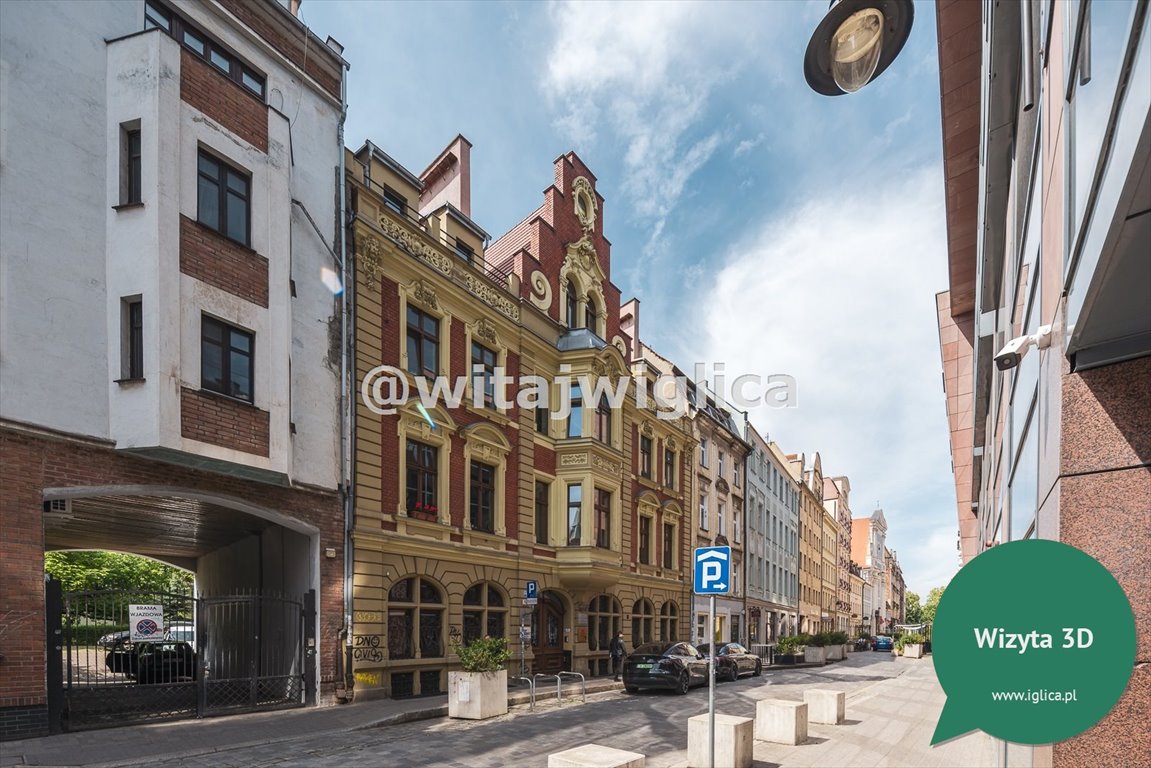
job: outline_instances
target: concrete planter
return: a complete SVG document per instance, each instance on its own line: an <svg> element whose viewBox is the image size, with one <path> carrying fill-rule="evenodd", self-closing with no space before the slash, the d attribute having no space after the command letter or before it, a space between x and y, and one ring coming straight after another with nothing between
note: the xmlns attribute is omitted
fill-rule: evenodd
<svg viewBox="0 0 1151 768"><path fill-rule="evenodd" d="M843 646L845 653L854 653L856 650L855 645L850 643Z"/></svg>
<svg viewBox="0 0 1151 768"><path fill-rule="evenodd" d="M827 661L837 661L844 660L845 657L844 652L844 647L841 645L830 645L825 648Z"/></svg>
<svg viewBox="0 0 1151 768"><path fill-rule="evenodd" d="M923 654L923 644L908 644L904 646L904 656L910 658L922 658Z"/></svg>
<svg viewBox="0 0 1151 768"><path fill-rule="evenodd" d="M508 713L507 670L500 670L492 673L466 672L449 672L449 717L465 719L486 719Z"/></svg>
<svg viewBox="0 0 1151 768"><path fill-rule="evenodd" d="M804 652L804 661L807 663L813 663L826 664L827 661L826 648L822 647L806 646Z"/></svg>

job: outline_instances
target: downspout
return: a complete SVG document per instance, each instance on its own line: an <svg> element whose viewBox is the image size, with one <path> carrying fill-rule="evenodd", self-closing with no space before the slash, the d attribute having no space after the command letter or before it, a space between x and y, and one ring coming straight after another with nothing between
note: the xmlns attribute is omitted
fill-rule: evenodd
<svg viewBox="0 0 1151 768"><path fill-rule="evenodd" d="M349 361L354 340L354 329L349 321L355 299L354 270L349 276L347 239L348 229L344 131L348 109L347 92L347 74L351 66L341 58L341 111L338 129L338 168L340 253L341 283L343 290L341 317L341 391L340 396L341 422L341 480L344 520L343 626L339 632L342 643L340 661L343 695L339 697L345 703L353 701L354 679L352 668L353 620L352 601L352 582L354 565L352 547L352 534L355 496L351 478L351 463L354 434L353 420L354 406L350 397L349 378L352 374Z"/></svg>

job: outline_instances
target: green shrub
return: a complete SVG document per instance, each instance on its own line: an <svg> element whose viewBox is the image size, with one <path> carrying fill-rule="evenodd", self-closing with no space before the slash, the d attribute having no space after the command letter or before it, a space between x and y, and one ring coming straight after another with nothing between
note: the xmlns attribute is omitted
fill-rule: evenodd
<svg viewBox="0 0 1151 768"><path fill-rule="evenodd" d="M923 644L926 639L924 635L919 633L909 633L902 638L906 644Z"/></svg>
<svg viewBox="0 0 1151 768"><path fill-rule="evenodd" d="M487 636L474 640L465 646L453 645L453 652L459 657L461 665L464 671L471 672L492 673L503 669L511 655L505 638L494 638Z"/></svg>
<svg viewBox="0 0 1151 768"><path fill-rule="evenodd" d="M829 633L830 639L832 645L844 645L848 643L850 639L848 633L841 631L837 631Z"/></svg>
<svg viewBox="0 0 1151 768"><path fill-rule="evenodd" d="M99 623L101 624L76 624L65 630L69 634L72 646L95 646L99 638L107 634L127 630L129 625L125 624Z"/></svg>
<svg viewBox="0 0 1151 768"><path fill-rule="evenodd" d="M776 646L776 651L777 655L796 655L799 651L801 645L799 636L784 636L779 639Z"/></svg>
<svg viewBox="0 0 1151 768"><path fill-rule="evenodd" d="M806 644L806 645L814 647L824 647L830 644L829 633L818 633L811 636Z"/></svg>

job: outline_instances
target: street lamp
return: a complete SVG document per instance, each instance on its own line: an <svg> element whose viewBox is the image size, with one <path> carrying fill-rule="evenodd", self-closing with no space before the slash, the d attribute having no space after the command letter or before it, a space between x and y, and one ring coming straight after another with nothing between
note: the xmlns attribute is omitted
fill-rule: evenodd
<svg viewBox="0 0 1151 768"><path fill-rule="evenodd" d="M876 78L891 64L906 42L911 30L914 15L913 0L831 0L830 9L815 30L809 42L804 59L804 73L809 86L818 93L831 96L855 92Z"/></svg>

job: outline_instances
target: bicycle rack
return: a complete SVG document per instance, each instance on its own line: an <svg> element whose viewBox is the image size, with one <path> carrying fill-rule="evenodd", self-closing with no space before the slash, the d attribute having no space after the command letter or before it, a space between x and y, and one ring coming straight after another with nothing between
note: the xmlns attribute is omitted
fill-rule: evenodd
<svg viewBox="0 0 1151 768"><path fill-rule="evenodd" d="M532 678L517 676L515 677L509 677L508 680L522 680L527 682L529 686L530 700L529 698L530 704L529 711L534 711L536 695L535 690L535 682Z"/></svg>
<svg viewBox="0 0 1151 768"><path fill-rule="evenodd" d="M534 678L555 678L557 685L557 703L561 701L561 683L562 683L560 675L554 675L543 673L535 673Z"/></svg>
<svg viewBox="0 0 1151 768"><path fill-rule="evenodd" d="M556 677L570 676L579 678L581 684L582 694L582 702L586 704L586 679L583 674L570 671L562 671Z"/></svg>

